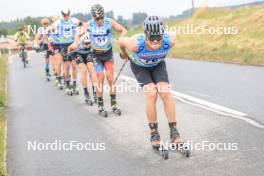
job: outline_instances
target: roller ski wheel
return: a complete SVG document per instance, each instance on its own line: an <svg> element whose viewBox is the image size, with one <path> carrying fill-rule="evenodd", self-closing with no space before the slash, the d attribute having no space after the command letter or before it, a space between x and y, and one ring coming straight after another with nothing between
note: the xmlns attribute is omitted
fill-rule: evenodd
<svg viewBox="0 0 264 176"><path fill-rule="evenodd" d="M88 106L93 106L93 102L89 95L85 95L85 100L86 104L90 105Z"/></svg>
<svg viewBox="0 0 264 176"><path fill-rule="evenodd" d="M159 154L162 158L164 160L170 159L169 158L169 150L165 149L163 146L157 145L153 145L152 147L155 152Z"/></svg>
<svg viewBox="0 0 264 176"><path fill-rule="evenodd" d="M120 116L121 116L122 112L121 111L117 106L113 106L112 108L112 112L117 115Z"/></svg>
<svg viewBox="0 0 264 176"><path fill-rule="evenodd" d="M100 115L105 118L109 117L108 116L108 112L104 109L100 109L102 110L99 110L99 115Z"/></svg>

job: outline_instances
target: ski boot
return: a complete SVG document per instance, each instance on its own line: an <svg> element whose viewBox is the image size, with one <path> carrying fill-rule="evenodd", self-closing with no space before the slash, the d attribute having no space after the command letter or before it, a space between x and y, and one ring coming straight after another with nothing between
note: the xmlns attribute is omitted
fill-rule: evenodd
<svg viewBox="0 0 264 176"><path fill-rule="evenodd" d="M121 116L121 110L118 108L116 99L116 95L111 95L111 102L112 112L117 115Z"/></svg>
<svg viewBox="0 0 264 176"><path fill-rule="evenodd" d="M112 106L112 112L117 115L120 116L121 116L122 112L121 111L116 104Z"/></svg>
<svg viewBox="0 0 264 176"><path fill-rule="evenodd" d="M65 81L66 87L66 94L70 96L74 95L73 94L73 90L71 86L70 87L70 82L69 81Z"/></svg>
<svg viewBox="0 0 264 176"><path fill-rule="evenodd" d="M90 93L85 93L85 101L88 105L93 106L93 102L89 94Z"/></svg>
<svg viewBox="0 0 264 176"><path fill-rule="evenodd" d="M108 116L108 113L103 106L100 106L98 107L99 111L99 115L100 115L105 118L109 117Z"/></svg>
<svg viewBox="0 0 264 176"><path fill-rule="evenodd" d="M73 94L78 95L79 95L79 92L76 82L74 81L71 87L72 87L73 93Z"/></svg>
<svg viewBox="0 0 264 176"><path fill-rule="evenodd" d="M61 81L61 77L58 77L58 80L57 85L59 89L59 90L63 90L63 86Z"/></svg>
<svg viewBox="0 0 264 176"><path fill-rule="evenodd" d="M158 130L158 124L157 122L155 123L149 123L149 126L151 130L151 135L150 140L153 150L162 157L163 160L167 160L169 157L169 151L163 147L160 143L160 136ZM154 142L158 142L156 143L154 145Z"/></svg>
<svg viewBox="0 0 264 176"><path fill-rule="evenodd" d="M51 80L51 76L49 72L46 72L46 80L49 82Z"/></svg>
<svg viewBox="0 0 264 176"><path fill-rule="evenodd" d="M176 138L177 139L180 139L180 134L179 133L176 127L176 122L171 122L173 123L169 123L170 131L170 135L171 143L172 145L176 145L176 149L187 158L190 157L190 153L189 146L187 143L183 142L180 140L178 141L180 142L175 143Z"/></svg>

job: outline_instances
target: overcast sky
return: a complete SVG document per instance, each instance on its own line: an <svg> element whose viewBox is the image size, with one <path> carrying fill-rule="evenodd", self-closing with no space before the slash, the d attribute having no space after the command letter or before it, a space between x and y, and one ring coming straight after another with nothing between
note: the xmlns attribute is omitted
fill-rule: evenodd
<svg viewBox="0 0 264 176"><path fill-rule="evenodd" d="M191 7L191 0L39 0L41 1L33 0L1 0L0 11L0 21L7 21L11 19L21 18L28 16L46 16L59 15L62 7L70 8L73 13L82 12L87 14L90 10L91 4L98 3L102 4L105 7L106 11L113 10L115 15L122 15L126 18L131 18L133 12L145 12L149 14L163 16L175 15L179 14L183 11ZM262 0L195 0L195 6L221 6L241 4L243 3L259 1L264 1Z"/></svg>

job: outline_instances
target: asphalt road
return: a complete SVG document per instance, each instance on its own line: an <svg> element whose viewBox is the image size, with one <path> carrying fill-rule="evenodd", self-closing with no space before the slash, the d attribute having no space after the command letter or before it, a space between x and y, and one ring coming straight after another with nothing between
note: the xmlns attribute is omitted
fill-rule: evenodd
<svg viewBox="0 0 264 176"><path fill-rule="evenodd" d="M199 175L221 176L226 175L239 175L243 176L254 175L262 176L264 172L264 143L263 139L264 130L253 126L244 121L221 115L177 101L177 114L179 130L184 138L195 144L205 142L211 145L221 144L226 145L226 150L210 150L205 146L204 150L192 150L191 157L187 159L175 152L170 152L170 160L162 161L152 150L149 143L149 131L144 111L144 98L142 92L134 93L122 93L118 95L119 105L123 111L123 116L119 117L112 114L106 120L98 115L95 107L90 107L84 104L82 96L68 97L63 91L59 91L52 82L46 82L43 71L43 60L39 54L32 53L29 67L24 69L16 56L10 57L9 74L9 96L8 113L7 160L8 172L10 176L75 176L102 175L106 176L119 175L143 175L151 176L166 175L182 175L186 176ZM57 140L66 143L72 141L83 143L104 143L106 150L80 151L65 151L61 150L33 151L28 149L28 142L50 143ZM186 86L181 86L180 82L186 81L184 85L192 84L187 78L199 80L198 74L184 73L185 79L174 82L178 76L175 68L171 75L171 81L180 90L188 90ZM163 107L159 99L158 106L160 130L163 141L168 141L169 137L167 125L163 112ZM190 61L176 61L175 67L184 70L194 69L183 67ZM238 150L228 147L231 142L236 146ZM214 79L209 82L212 87L218 79ZM107 96L105 104L109 105L109 100ZM192 85L189 89L193 90L196 86ZM198 86L196 93L203 87ZM170 63L169 70L174 66ZM196 68L195 63L189 62ZM205 72L206 67L200 69ZM214 69L210 66L208 70Z"/></svg>
<svg viewBox="0 0 264 176"><path fill-rule="evenodd" d="M264 92L263 94L264 86L264 67L245 66L230 64L225 64L210 62L176 59L166 59L170 79L173 90L220 105L248 114L250 118L264 125ZM132 77L133 76L128 65L123 73ZM115 60L118 64L117 69L121 68L121 63L120 59Z"/></svg>

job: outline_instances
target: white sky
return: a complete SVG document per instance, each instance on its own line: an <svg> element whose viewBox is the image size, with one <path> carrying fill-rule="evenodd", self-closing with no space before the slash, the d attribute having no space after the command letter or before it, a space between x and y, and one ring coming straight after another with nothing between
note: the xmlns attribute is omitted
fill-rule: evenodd
<svg viewBox="0 0 264 176"><path fill-rule="evenodd" d="M82 12L87 14L90 10L91 4L98 3L102 4L105 8L106 11L113 10L115 15L115 16L120 15L124 16L126 18L131 18L133 12L139 12L139 11L148 13L149 15L153 14L163 16L175 15L179 14L183 11L191 7L191 0L39 0L41 1L33 0L1 0L0 13L0 21L7 21L11 19L22 18L28 16L46 16L59 15L62 7L70 8L73 13ZM211 6L221 6L241 4L243 3L259 1L264 1L262 0L194 0L196 6L202 6L206 5Z"/></svg>

